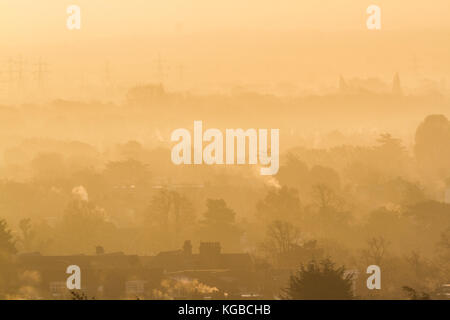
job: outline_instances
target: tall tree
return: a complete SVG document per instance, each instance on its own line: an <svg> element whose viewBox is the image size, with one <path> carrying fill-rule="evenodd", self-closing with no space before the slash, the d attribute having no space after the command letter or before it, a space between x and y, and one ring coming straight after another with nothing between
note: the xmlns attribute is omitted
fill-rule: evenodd
<svg viewBox="0 0 450 320"><path fill-rule="evenodd" d="M373 237L367 240L368 249L363 250L363 255L368 265L373 264L377 265L381 265L385 256L390 243L382 236L377 237Z"/></svg>
<svg viewBox="0 0 450 320"><path fill-rule="evenodd" d="M13 238L13 236L11 232L7 227L7 225L6 221L2 219L1 221L0 219L0 253L1 255L10 254L14 254L18 251L17 250L15 246L15 242Z"/></svg>
<svg viewBox="0 0 450 320"><path fill-rule="evenodd" d="M273 189L269 191L264 199L258 202L256 206L258 218L264 220L268 223L273 220L296 221L298 222L302 215L302 209L297 190L284 186L280 189Z"/></svg>
<svg viewBox="0 0 450 320"><path fill-rule="evenodd" d="M150 204L144 214L144 220L146 228L150 228L153 235L160 234L159 238L164 240L164 245L178 246L183 237L188 236L195 219L193 204L183 195L176 191L163 189L153 196Z"/></svg>
<svg viewBox="0 0 450 320"><path fill-rule="evenodd" d="M236 212L227 206L226 202L222 199L207 199L206 203L207 209L203 214L203 218L200 222L201 226L199 234L202 238L199 240L218 241L223 242L228 249L238 250L239 248L240 237L242 232L235 222Z"/></svg>
<svg viewBox="0 0 450 320"><path fill-rule="evenodd" d="M30 217L26 219L22 219L19 223L19 228L21 232L21 237L20 241L22 244L24 250L26 251L30 251L32 247L36 234L35 230L33 230Z"/></svg>

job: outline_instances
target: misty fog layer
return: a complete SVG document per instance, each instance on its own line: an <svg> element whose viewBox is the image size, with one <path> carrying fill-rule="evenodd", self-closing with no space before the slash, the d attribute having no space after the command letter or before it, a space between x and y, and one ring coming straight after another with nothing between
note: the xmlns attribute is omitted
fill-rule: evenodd
<svg viewBox="0 0 450 320"><path fill-rule="evenodd" d="M80 32L65 29L67 1L1 1L0 12L0 299L201 299L205 298L324 299L442 299L450 281L450 64L450 26L448 1L434 1L432 6L421 1L378 1L383 9L383 30L372 32L365 29L365 5L349 1L324 1L323 8L306 1L284 1L275 7L273 1L220 2L198 1L191 5L176 0L177 5L134 0L125 9L121 1L79 1L84 20ZM175 165L171 159L171 133L181 127L193 132L194 121L202 121L204 129L279 129L280 166L276 175L261 176L258 165ZM343 283L344 292L328 292L327 281L314 283L327 294L314 297L307 288L295 291L296 271L299 278L315 272L330 273ZM66 287L66 267L78 264L83 271L82 290L69 292ZM370 290L366 285L366 268L372 264L382 268L382 290Z"/></svg>

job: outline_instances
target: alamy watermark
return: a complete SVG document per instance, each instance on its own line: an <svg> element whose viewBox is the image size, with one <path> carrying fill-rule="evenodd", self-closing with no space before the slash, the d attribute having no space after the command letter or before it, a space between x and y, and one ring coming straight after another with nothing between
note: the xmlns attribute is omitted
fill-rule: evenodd
<svg viewBox="0 0 450 320"><path fill-rule="evenodd" d="M366 284L368 289L370 290L377 289L381 289L381 270L379 266L375 265L370 265L369 267L368 265L366 272L367 274L371 274L368 278Z"/></svg>
<svg viewBox="0 0 450 320"><path fill-rule="evenodd" d="M71 275L66 279L66 287L70 290L77 289L81 289L81 270L79 266L75 265L71 265L67 267L66 272L66 273Z"/></svg>
<svg viewBox="0 0 450 320"><path fill-rule="evenodd" d="M366 21L366 25L369 30L380 30L381 28L381 9L379 6L375 5L371 5L367 8L366 13L370 15Z"/></svg>
<svg viewBox="0 0 450 320"><path fill-rule="evenodd" d="M68 6L66 11L69 16L67 19L66 25L69 30L75 30L73 29L80 30L81 28L81 8L77 5L71 5L69 6Z"/></svg>
<svg viewBox="0 0 450 320"><path fill-rule="evenodd" d="M260 175L274 175L278 172L279 166L279 129L270 129L270 150L268 147L268 129L248 129L245 131L242 129L225 129L225 142L224 135L219 129L211 128L203 132L203 121L194 121L193 139L189 130L182 128L177 129L172 132L171 137L171 142L179 142L172 149L171 156L172 162L177 165L182 164L193 164L197 165L204 164L210 165L215 164L222 165L245 164L248 158L248 164L261 166L260 171ZM208 142L207 146L203 146L203 142ZM192 155L192 145L193 147L193 158Z"/></svg>
<svg viewBox="0 0 450 320"><path fill-rule="evenodd" d="M367 7L366 12L369 16L366 21L366 25L369 30L381 30L381 8L377 5L371 5ZM81 10L80 6L76 5L71 5L67 7L66 11L69 16L67 19L66 25L69 30L81 30Z"/></svg>

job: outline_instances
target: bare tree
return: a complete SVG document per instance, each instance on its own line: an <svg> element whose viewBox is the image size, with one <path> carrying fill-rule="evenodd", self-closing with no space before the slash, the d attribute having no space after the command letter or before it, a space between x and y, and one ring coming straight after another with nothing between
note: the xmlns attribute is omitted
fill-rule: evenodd
<svg viewBox="0 0 450 320"><path fill-rule="evenodd" d="M342 200L338 197L333 189L328 186L324 184L317 184L312 187L312 196L317 206L321 210L334 209L339 211L343 209L344 204Z"/></svg>
<svg viewBox="0 0 450 320"><path fill-rule="evenodd" d="M274 221L268 226L266 236L266 240L263 244L263 249L270 254L275 255L283 254L289 252L292 248L298 244L300 237L300 231L295 226L288 222L284 221L277 220Z"/></svg>
<svg viewBox="0 0 450 320"><path fill-rule="evenodd" d="M379 265L382 263L383 259L385 256L389 243L383 236L378 236L380 237L374 237L370 239L367 241L368 247L367 249L363 250L363 255L366 259L368 264L374 264Z"/></svg>
<svg viewBox="0 0 450 320"><path fill-rule="evenodd" d="M19 226L21 233L21 237L20 242L22 243L24 251L30 251L32 247L32 245L36 235L36 233L32 228L31 220L32 219L28 218L27 219L23 219L19 222Z"/></svg>

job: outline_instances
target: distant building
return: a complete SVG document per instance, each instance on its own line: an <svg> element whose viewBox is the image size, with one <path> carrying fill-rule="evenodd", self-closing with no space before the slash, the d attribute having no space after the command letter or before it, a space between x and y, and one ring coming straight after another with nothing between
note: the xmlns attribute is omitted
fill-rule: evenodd
<svg viewBox="0 0 450 320"><path fill-rule="evenodd" d="M135 297L137 292L142 292L140 284L147 282L157 284L162 277L164 271L143 266L139 256L135 255L126 255L122 253L104 253L97 247L97 255L45 256L38 253L22 254L18 256L19 269L24 271L29 270L33 270L39 272L40 278L39 288L41 292L46 293L43 298L60 299L65 299L70 298L70 293L66 286L66 281L69 276L66 272L67 267L71 265L76 265L80 267L81 271L81 287L88 297L95 297L99 299L118 298L126 298L126 294L131 291Z"/></svg>
<svg viewBox="0 0 450 320"><path fill-rule="evenodd" d="M192 248L189 241L183 245L183 250L169 251L159 253L148 262L152 267L159 268L169 271L192 270L222 269L241 270L251 270L253 267L253 261L251 257L248 253L222 253L220 243L218 242L201 242L199 248L199 253L197 254L192 253Z"/></svg>

